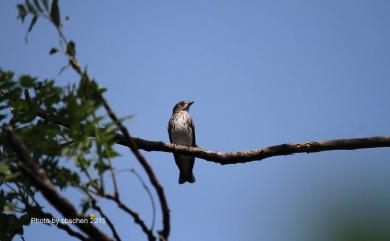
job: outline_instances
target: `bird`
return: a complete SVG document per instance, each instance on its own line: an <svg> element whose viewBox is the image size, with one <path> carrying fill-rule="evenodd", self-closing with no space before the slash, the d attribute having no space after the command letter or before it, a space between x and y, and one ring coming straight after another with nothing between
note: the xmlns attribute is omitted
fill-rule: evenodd
<svg viewBox="0 0 390 241"><path fill-rule="evenodd" d="M196 146L195 129L194 123L191 117L188 112L191 106L195 102L191 101L179 101L173 108L172 115L168 123L168 128L169 138L171 143L185 146L194 147ZM186 182L193 183L195 182L195 178L193 174L193 170L195 159L195 157L186 155L178 154L174 153L174 158L177 166L180 172L178 182L180 185Z"/></svg>

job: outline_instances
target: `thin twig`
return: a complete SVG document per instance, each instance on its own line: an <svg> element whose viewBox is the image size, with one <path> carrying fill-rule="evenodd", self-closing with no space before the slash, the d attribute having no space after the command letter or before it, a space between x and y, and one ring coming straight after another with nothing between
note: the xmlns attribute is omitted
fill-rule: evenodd
<svg viewBox="0 0 390 241"><path fill-rule="evenodd" d="M161 205L163 220L163 227L161 231L159 231L160 235L164 237L167 241L170 231L170 217L168 204L165 195L164 191L156 176L155 175L153 170L141 153L139 151L135 143L131 137L126 127L124 127L110 107L107 101L102 97L103 104L108 114L113 121L118 127L128 144L130 149L136 157L147 174L152 185L155 189Z"/></svg>
<svg viewBox="0 0 390 241"><path fill-rule="evenodd" d="M110 167L110 171L112 179L114 190L114 195L119 198L119 192L118 185L116 179L115 173L113 167L111 158L108 157Z"/></svg>
<svg viewBox="0 0 390 241"><path fill-rule="evenodd" d="M34 209L34 212L39 212L40 216L43 217L48 217L51 221L54 217L51 213L45 212L42 210L41 206L35 198L34 195L35 193L28 187L30 189L26 190L26 188L23 193L30 193L30 195L29 196L37 208ZM83 241L89 241L91 240L78 232L73 230L69 225L59 222L57 223L59 224L55 225L58 228L63 230L68 233L68 235L72 236L79 239ZM25 205L25 209L28 213L30 209L31 211L32 205L27 201L24 202ZM19 185L16 183L19 189L24 187Z"/></svg>
<svg viewBox="0 0 390 241"><path fill-rule="evenodd" d="M101 207L98 205L96 200L92 195L88 194L88 195L91 200L92 208L97 211L98 211L100 215L104 218L105 218L106 221L114 236L117 241L121 241L121 240L116 229L111 220L103 211Z"/></svg>
<svg viewBox="0 0 390 241"><path fill-rule="evenodd" d="M156 211L155 202L152 194L150 190L142 178L139 174L135 169L123 169L119 171L118 170L117 174L127 171L130 171L140 182L144 189L147 193L151 202L153 214L152 219L152 221L151 228L149 229L153 230L154 228L155 223Z"/></svg>
<svg viewBox="0 0 390 241"><path fill-rule="evenodd" d="M99 128L95 127L94 127L96 143L96 148L98 155L98 161L99 165L102 165L103 163L101 148L101 145L99 144L100 140ZM98 169L99 180L100 184L99 187L101 192L105 192L104 178L103 171L102 173L98 167ZM96 119L96 116L93 114L94 119Z"/></svg>
<svg viewBox="0 0 390 241"><path fill-rule="evenodd" d="M59 222L58 221L58 225L52 225L55 226L58 228L63 230L68 233L68 235L72 236L79 239L79 240L86 241L91 241L91 239L90 239L78 232L73 230L69 225ZM54 217L52 214L45 212L40 209L34 209L34 212L39 212L42 218L43 217L49 218L51 221ZM28 212L31 207L30 206L26 206L26 209ZM39 205L38 206L39 208Z"/></svg>
<svg viewBox="0 0 390 241"><path fill-rule="evenodd" d="M107 193L103 193L95 192L91 190L89 190L89 192L94 194L95 195L112 201L116 203L118 207L130 215L134 220L134 222L140 226L142 230L147 236L149 241L155 241L156 239L153 234L152 230L150 230L144 222L139 216L139 214L128 207L123 203L119 197Z"/></svg>

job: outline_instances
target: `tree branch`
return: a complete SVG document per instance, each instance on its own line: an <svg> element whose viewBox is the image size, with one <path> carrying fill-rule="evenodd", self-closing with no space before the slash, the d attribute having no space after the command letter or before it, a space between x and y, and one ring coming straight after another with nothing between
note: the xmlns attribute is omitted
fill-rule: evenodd
<svg viewBox="0 0 390 241"><path fill-rule="evenodd" d="M297 153L309 153L325 151L340 150L350 150L385 147L390 147L390 136L376 136L372 137L343 139L338 139L319 141L315 141L300 143L276 145L249 151L227 152L212 151L196 147L190 147L167 143L160 141L153 141L135 137L131 137L138 149L150 152L154 151L185 154L191 155L201 159L218 163L222 165L231 164L245 163L253 161L259 161L271 157L285 155L291 155ZM64 127L68 128L65 122L53 116L50 116L41 109L38 113L39 117L46 119ZM129 147L130 145L126 140L124 136L118 133L115 137L117 143L121 145Z"/></svg>
<svg viewBox="0 0 390 241"><path fill-rule="evenodd" d="M89 241L91 240L80 233L76 231L75 231L69 226L60 222L56 225L55 225L56 227L63 230L69 235L79 239L83 241ZM40 211L40 213L43 217L47 217L51 219L55 217L51 214L46 212Z"/></svg>
<svg viewBox="0 0 390 241"><path fill-rule="evenodd" d="M155 241L156 239L153 234L152 230L147 227L144 221L140 218L138 213L131 209L123 203L121 199L117 196L106 193L102 193L90 191L92 193L96 196L104 198L112 201L116 203L118 207L128 214L133 218L135 223L139 225L144 233L147 235L149 241Z"/></svg>
<svg viewBox="0 0 390 241"><path fill-rule="evenodd" d="M57 192L53 184L47 176L45 171L41 168L37 162L31 158L24 144L14 132L11 126L7 125L4 127L7 143L12 150L17 154L18 158L17 164L20 169L36 188L41 191L46 200L51 204L65 217L71 219L84 219L84 217L80 216L75 208L67 199ZM93 225L89 223L84 223L78 222L74 224L77 226L93 240L104 241L113 241Z"/></svg>
<svg viewBox="0 0 390 241"><path fill-rule="evenodd" d="M35 198L34 196L34 192L30 189L32 187L28 187L28 189L25 189L17 183L15 183L18 188L18 190L24 189L23 192L29 194L29 196L26 195L25 199L23 202L25 206L25 210L32 215L38 218L42 218L43 217L51 219L55 218L54 217L51 213L47 212L44 212L41 207L41 206ZM75 237L82 241L91 241L87 237L82 234L78 232L73 230L69 225L58 222L58 224L53 226L63 230L68 233L68 235ZM28 197L30 197L32 201L35 205L35 207L30 204L28 200Z"/></svg>
<svg viewBox="0 0 390 241"><path fill-rule="evenodd" d="M156 191L161 206L163 226L161 231L159 232L161 239L167 240L170 232L170 216L169 212L170 212L163 188L155 175L153 170L146 160L140 152L136 144L133 139L130 135L126 127L124 127L110 107L105 99L101 96L102 101L105 108L109 116L118 127L122 134L124 139L128 145L127 145L139 162L145 171L152 185Z"/></svg>
<svg viewBox="0 0 390 241"><path fill-rule="evenodd" d="M91 196L93 195L90 195L92 206L93 209L99 212L99 213L106 221L113 234L113 235L117 241L121 241L121 238L120 238L118 233L114 225L109 217L104 213L102 209L97 203L96 199Z"/></svg>
<svg viewBox="0 0 390 241"><path fill-rule="evenodd" d="M131 169L130 172L134 174L140 182L142 185L144 189L148 195L151 202L153 216L152 214L152 223L150 229L152 230L154 229L156 214L156 209L155 204L152 193L151 192L146 184L142 178L135 169Z"/></svg>
<svg viewBox="0 0 390 241"><path fill-rule="evenodd" d="M151 141L139 138L133 138L138 148L149 152L154 151L177 153L191 155L204 160L210 161L224 165L229 164L245 163L253 161L260 161L269 157L285 155L291 155L297 153L308 153L337 150L349 150L384 147L390 147L390 136L378 136L374 137L345 139L339 139L320 141L316 141L300 143L276 145L254 150L235 152L222 152L206 150L196 147L189 147L172 144L156 141ZM127 146L127 143L122 136L117 135L117 142L122 145Z"/></svg>

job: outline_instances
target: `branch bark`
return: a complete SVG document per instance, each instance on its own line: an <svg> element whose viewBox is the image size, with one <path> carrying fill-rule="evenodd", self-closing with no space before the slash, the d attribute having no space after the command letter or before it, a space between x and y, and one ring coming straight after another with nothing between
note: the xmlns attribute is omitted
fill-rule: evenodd
<svg viewBox="0 0 390 241"><path fill-rule="evenodd" d="M32 183L42 193L46 200L58 210L65 218L74 219L84 219L84 217L80 216L74 206L67 199L57 192L53 184L47 176L45 171L39 167L39 163L32 159L23 143L13 131L12 126L6 125L4 129L6 136L7 143L12 150L18 155L18 166L25 175ZM111 239L93 225L89 223L84 223L78 222L74 224L79 227L82 231L88 235L91 240L104 241L113 241Z"/></svg>
<svg viewBox="0 0 390 241"><path fill-rule="evenodd" d="M92 197L92 195L89 197L91 198L92 208L97 211L98 211L101 216L105 219L108 225L111 230L116 241L121 241L121 238L120 238L118 233L114 225L109 217L104 213L102 209L97 203L96 199Z"/></svg>
<svg viewBox="0 0 390 241"><path fill-rule="evenodd" d="M343 139L338 139L319 141L315 141L299 143L276 145L258 149L246 151L230 152L225 152L213 151L196 147L189 147L167 143L160 141L153 141L135 137L131 137L137 148L149 152L153 151L175 153L186 154L194 156L198 158L217 163L222 165L244 163L255 161L260 161L267 158L276 156L289 155L300 153L310 153L326 151L341 150L350 150L385 147L390 147L390 136L375 136L373 137ZM65 122L55 117L47 115L43 110L40 110L38 114L39 117L46 119L64 127L68 127ZM117 144L130 147L130 144L123 135L119 134L115 136Z"/></svg>
<svg viewBox="0 0 390 241"><path fill-rule="evenodd" d="M56 227L63 230L69 235L73 237L77 238L82 241L90 241L90 239L78 232L73 230L70 226L67 225L60 222L56 225L55 225ZM47 217L51 219L55 217L51 214L46 212L41 212L42 216Z"/></svg>
<svg viewBox="0 0 390 241"><path fill-rule="evenodd" d="M255 161L260 161L270 157L286 155L291 155L297 153L310 153L337 150L349 150L384 147L390 147L390 136L377 136L375 137L343 139L337 139L321 141L316 141L300 143L276 145L254 150L234 152L226 152L212 151L196 147L189 147L166 143L159 141L152 141L139 138L133 138L134 141L138 148L149 152L154 151L176 153L192 155L198 158L224 165L231 164L245 163ZM121 145L128 146L128 142L120 135L116 135L117 143Z"/></svg>

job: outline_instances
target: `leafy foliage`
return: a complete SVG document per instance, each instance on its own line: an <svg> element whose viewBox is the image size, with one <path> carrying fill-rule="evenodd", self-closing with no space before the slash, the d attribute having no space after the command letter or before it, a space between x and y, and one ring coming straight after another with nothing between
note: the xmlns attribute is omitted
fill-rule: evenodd
<svg viewBox="0 0 390 241"><path fill-rule="evenodd" d="M60 11L58 5L58 0L53 0L51 7L50 13L50 17L52 21L56 26L56 27L60 27L61 22L60 21Z"/></svg>
<svg viewBox="0 0 390 241"><path fill-rule="evenodd" d="M103 174L111 168L107 160L118 155L113 149L115 130L110 122L104 124L104 119L96 114L102 105L96 97L104 91L85 74L80 81L79 86L71 85L63 87L56 86L53 80L38 81L35 77L24 75L15 80L13 72L0 70L0 119L2 126L9 122L24 142L34 159L38 160L54 184L60 188L65 189L70 186L87 189L92 188L96 190L103 188ZM1 212L0 223L19 223L18 229L11 229L7 227L0 228L3 240L11 240L15 234L23 234L22 227L30 206L39 206L31 202L35 199L35 190L30 184L20 173L15 161L16 157L7 147L3 136L0 143L2 148L0 155L0 208ZM11 213L17 211L11 207L20 207L21 217ZM92 178L94 171L100 178ZM66 165L67 160L71 160L73 165ZM85 213L88 208L83 204ZM84 180L79 176L84 173ZM23 217L22 221L17 220Z"/></svg>
<svg viewBox="0 0 390 241"><path fill-rule="evenodd" d="M0 125L11 124L18 135L23 141L34 159L38 161L54 184L62 189L73 187L83 190L92 189L98 191L104 188L104 173L110 169L109 159L118 155L113 148L115 134L116 130L111 122L105 122L104 118L97 114L102 105L99 97L105 90L101 88L89 77L87 73L83 74L78 85L70 85L63 87L57 86L54 80L46 80L40 81L36 78L28 75L23 75L18 78L11 71L4 71L0 69ZM1 147L0 156L0 225L0 240L11 240L15 235L23 235L23 225L27 224L32 216L31 209L36 213L44 214L43 210L35 200L36 190L19 171L14 153L8 150L3 134L0 143ZM84 214L89 208L88 201L83 200L81 204ZM69 50L69 54L75 54L74 45Z"/></svg>
<svg viewBox="0 0 390 241"><path fill-rule="evenodd" d="M16 235L20 235L23 240L23 226L28 225L32 217L52 217L52 213L47 213L37 200L39 200L38 191L35 187L19 168L16 155L7 144L4 132L4 125L11 125L13 130L22 141L28 150L31 156L45 172L51 183L61 190L78 189L84 195L79 204L82 216L92 208L96 209L96 200L91 200L91 193L105 193L105 174L108 170L112 176L114 188L116 184L111 159L119 155L114 149L116 133L116 124L100 115L104 101L101 95L106 91L90 78L86 69L82 69L77 59L76 45L75 41L68 41L62 31L62 22L58 0L24 0L24 3L17 4L18 18L23 23L31 16L25 39L33 29L40 18L47 20L56 28L60 42L59 46L51 48L48 53L52 55L58 52L64 54L68 59L68 63L61 71L70 67L79 74L80 78L78 84L69 84L65 86L58 86L54 80L41 80L29 75L22 75L17 78L13 72L0 69L0 217L0 239L5 241L12 240Z"/></svg>

